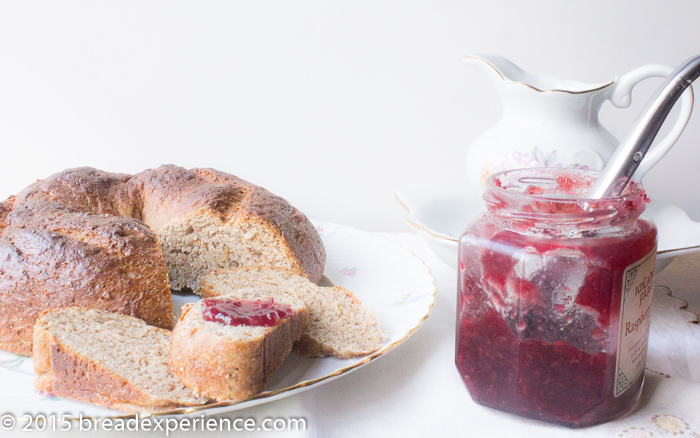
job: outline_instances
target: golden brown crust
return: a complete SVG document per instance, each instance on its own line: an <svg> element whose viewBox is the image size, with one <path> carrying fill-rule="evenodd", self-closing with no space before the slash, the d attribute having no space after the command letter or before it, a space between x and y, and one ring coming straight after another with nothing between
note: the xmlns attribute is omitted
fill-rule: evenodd
<svg viewBox="0 0 700 438"><path fill-rule="evenodd" d="M299 337L308 322L308 311L304 308L283 321L277 326L264 330L264 335L248 340L218 336L210 330L190 312L198 304L188 304L183 307L181 316L171 336L170 366L173 373L184 383L198 394L218 401L231 400L242 400L262 391L266 382L289 354L293 341Z"/></svg>
<svg viewBox="0 0 700 438"><path fill-rule="evenodd" d="M174 331L174 335L171 339L170 365L173 372L181 381L194 390L196 394L217 400L242 400L253 394L260 392L263 388L263 367L261 350L262 342L255 342L251 345L246 345L242 342L226 343L203 330L194 329L184 333ZM231 379L236 380L236 386L228 384ZM249 360L241 360L242 356Z"/></svg>
<svg viewBox="0 0 700 438"><path fill-rule="evenodd" d="M16 196L13 210L7 214L6 225L0 238L0 349L24 355L31 355L31 336L34 323L42 309L79 306L115 311L140 318L153 325L164 328L172 328L172 305L165 267L155 235L139 220L116 216L125 203L118 193L119 185L128 180L128 176L107 174L93 169L85 168L66 171L34 184Z"/></svg>
<svg viewBox="0 0 700 438"><path fill-rule="evenodd" d="M34 370L37 376L34 382L35 388L58 396L132 413L156 413L184 406L204 404L205 398L190 402L181 401L177 403L172 399L162 398L151 394L125 377L106 368L107 364L78 352L76 348L55 334L55 330L49 330L44 318L49 318L56 310L48 309L41 312L33 333L33 356ZM161 334L165 340L171 334L168 330L150 327L153 332ZM75 308L73 310L89 310Z"/></svg>
<svg viewBox="0 0 700 438"><path fill-rule="evenodd" d="M4 201L0 203L0 233L3 231L6 225L7 217L14 207L15 197L13 196Z"/></svg>
<svg viewBox="0 0 700 438"><path fill-rule="evenodd" d="M52 343L49 347L49 360L51 368L49 374L55 382L61 382L66 389L70 388L78 392L84 393L89 392L109 397L110 402L135 404L141 406L154 404L152 398L133 386L124 378L111 373L79 355L78 353L56 343ZM57 395L63 395L53 392Z"/></svg>
<svg viewBox="0 0 700 438"><path fill-rule="evenodd" d="M192 169L199 176L213 182L247 186L247 191L244 203L245 207L236 212L240 215L245 215L247 220L257 219L266 224L284 241L289 252L288 257L298 260L299 270L313 282L318 283L323 275L326 256L320 236L306 216L284 199L272 193L261 187L253 185L232 175L212 169Z"/></svg>
<svg viewBox="0 0 700 438"><path fill-rule="evenodd" d="M97 365L61 343L52 335L37 324L34 331L33 344L34 358L34 369L38 376L35 382L35 387L39 390L50 392L55 395L111 408L120 409L117 405L124 404L138 406L159 405L151 397L134 387L124 378L113 374Z"/></svg>
<svg viewBox="0 0 700 438"><path fill-rule="evenodd" d="M118 410L128 413L150 414L167 411L182 407L178 405L166 405L154 407L146 407L125 402L114 401L108 396L89 391L81 390L73 387L63 381L53 379L49 376L40 376L35 379L34 385L37 390L47 392L57 396Z"/></svg>
<svg viewBox="0 0 700 438"><path fill-rule="evenodd" d="M234 221L259 221L275 233L284 244L284 251L312 281L317 282L322 276L325 254L320 237L308 219L281 198L232 175L210 169L188 170L170 165L133 175L113 174L90 168L70 169L33 184L14 197L0 203L0 349L30 356L32 329L38 315L43 309L73 306L82 306L118 312L137 317L154 326L170 329L173 325L170 289L163 255L152 228L175 218L204 211L219 218L223 224Z"/></svg>
<svg viewBox="0 0 700 438"><path fill-rule="evenodd" d="M155 169L149 169L135 175L130 184L139 187L143 194L142 212L145 222L150 224L154 228L160 228L175 218L195 215L205 210L212 213L223 222L228 221L241 207L242 202L250 190L252 185L230 174L227 180L219 182L211 182L200 177L197 173L197 169L189 170L171 165L165 165Z"/></svg>

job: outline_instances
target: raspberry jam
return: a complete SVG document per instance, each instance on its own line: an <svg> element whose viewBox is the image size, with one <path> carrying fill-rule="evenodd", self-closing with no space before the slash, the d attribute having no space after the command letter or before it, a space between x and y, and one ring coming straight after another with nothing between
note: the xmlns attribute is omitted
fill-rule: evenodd
<svg viewBox="0 0 700 438"><path fill-rule="evenodd" d="M656 229L653 222L639 218L648 201L641 185L633 181L620 197L600 200L582 199L595 181L596 173L569 169L524 169L495 174L487 184L484 197L489 211L471 224L460 239L456 347L456 366L474 401L480 404L523 416L570 427L585 427L611 420L631 410L640 396L643 380L656 251Z"/></svg>
<svg viewBox="0 0 700 438"><path fill-rule="evenodd" d="M244 301L239 301L231 299L215 298L206 298L202 300L204 320L232 326L258 326L269 327L278 325L281 320L288 317L292 314L291 306L275 303L273 299L266 300Z"/></svg>

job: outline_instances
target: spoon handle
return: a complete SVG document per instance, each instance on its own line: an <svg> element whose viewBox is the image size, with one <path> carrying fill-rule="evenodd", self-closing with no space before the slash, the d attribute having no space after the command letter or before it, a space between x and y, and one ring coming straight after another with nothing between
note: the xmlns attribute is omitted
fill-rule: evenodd
<svg viewBox="0 0 700 438"><path fill-rule="evenodd" d="M618 147L587 196L590 199L598 199L620 195L645 156L673 106L686 89L700 76L700 55L692 58L672 72L667 81L663 86L657 97L653 99L645 110L636 121L633 127Z"/></svg>

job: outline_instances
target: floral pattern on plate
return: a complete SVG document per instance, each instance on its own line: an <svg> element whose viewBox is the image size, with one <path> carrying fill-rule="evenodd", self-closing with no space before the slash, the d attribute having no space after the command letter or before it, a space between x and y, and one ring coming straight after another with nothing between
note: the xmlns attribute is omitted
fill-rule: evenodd
<svg viewBox="0 0 700 438"><path fill-rule="evenodd" d="M435 280L427 266L410 251L383 237L372 233L330 223L313 221L326 247L327 259L324 274L333 285L348 288L371 310L379 317L380 323L387 336L380 350L364 357L342 360L330 357L309 359L290 355L268 383L266 391L247 401L235 403L223 402L202 407L177 409L168 413L201 412L211 414L239 409L282 398L317 386L357 369L398 346L417 330L430 313L436 298ZM32 359L0 351L0 380L4 387L0 395L0 411L18 415L41 412L46 401L53 401L51 410L76 416L124 416L121 412L72 401L34 390L33 383L34 376ZM177 315L183 303L199 300L196 296L173 295L173 306ZM403 303L399 309L397 302Z"/></svg>

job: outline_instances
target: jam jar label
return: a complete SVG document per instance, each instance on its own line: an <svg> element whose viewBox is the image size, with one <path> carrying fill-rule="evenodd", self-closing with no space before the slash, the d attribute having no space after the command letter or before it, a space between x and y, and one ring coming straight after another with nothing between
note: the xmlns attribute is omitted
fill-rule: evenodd
<svg viewBox="0 0 700 438"><path fill-rule="evenodd" d="M622 395L641 375L644 371L647 353L650 318L654 281L656 254L656 248L639 261L627 267L623 279L623 289L620 314L620 326L616 365L615 390L615 397Z"/></svg>

